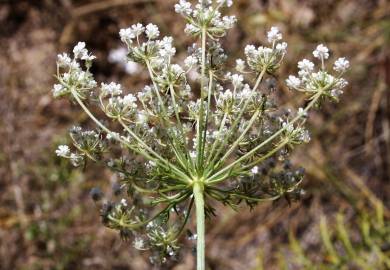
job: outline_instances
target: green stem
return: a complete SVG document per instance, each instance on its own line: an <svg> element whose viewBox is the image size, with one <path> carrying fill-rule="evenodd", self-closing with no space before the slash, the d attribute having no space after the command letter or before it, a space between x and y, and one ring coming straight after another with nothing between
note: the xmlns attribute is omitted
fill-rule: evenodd
<svg viewBox="0 0 390 270"><path fill-rule="evenodd" d="M195 182L194 184L193 191L195 201L196 211L196 215L197 237L197 270L205 270L205 217L204 206L205 208L204 201L203 188L203 184L199 182Z"/></svg>
<svg viewBox="0 0 390 270"><path fill-rule="evenodd" d="M202 148L202 132L204 127L203 126L204 109L203 102L203 93L206 65L206 29L204 26L202 29L202 36L201 34L202 42L202 50L201 71L201 79L200 100L201 100L198 118L197 129L197 164L198 170L201 166L201 163L203 158L201 154Z"/></svg>
<svg viewBox="0 0 390 270"><path fill-rule="evenodd" d="M217 162L219 166L220 162L218 160L219 156L228 142L230 137L236 132L236 128L242 119L243 114L245 113L246 109L250 102L256 90L259 86L265 74L266 70L266 68L264 68L257 78L256 82L251 91L250 95L246 100L238 115L232 125L229 132L224 139L222 143L219 147L216 153L213 158L209 164L210 168L214 168Z"/></svg>

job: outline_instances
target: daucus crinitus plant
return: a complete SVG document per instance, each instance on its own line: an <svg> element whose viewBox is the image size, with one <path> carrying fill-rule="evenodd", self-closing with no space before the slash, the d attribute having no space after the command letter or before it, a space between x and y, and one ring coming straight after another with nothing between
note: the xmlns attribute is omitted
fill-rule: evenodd
<svg viewBox="0 0 390 270"><path fill-rule="evenodd" d="M263 81L277 71L286 53L288 43L282 42L282 35L276 27L272 27L267 36L269 47L247 45L244 52L246 60L237 59L235 73L225 71L227 57L219 41L236 22L235 16L221 16L221 10L232 5L232 0L199 1L194 7L187 1L181 0L175 7L175 11L183 16L187 22L185 32L198 40L189 50L189 55L181 66L172 61L176 51L171 37L160 38L159 28L152 24L136 24L126 29L121 29L119 33L128 50L127 60L144 66L150 77L150 84L135 95L122 89L121 85L114 82L97 84L90 71L94 56L88 52L83 42L79 42L73 49L73 57L65 54L58 55L58 84L54 85L53 92L54 97L66 97L79 104L97 126L97 130L84 130L79 127L72 128L70 134L74 147L73 151L67 145L58 146L57 155L69 159L75 166L85 166L87 158L104 164L117 174L120 181L114 193L126 192L126 198L107 200L102 204L101 215L105 225L120 232L122 237L133 239L135 248L152 250L153 262L163 262L178 253L178 239L191 219L192 209L196 209L197 270L205 269L205 218L214 215L211 201L217 201L235 208L239 203L245 203L251 207L262 201L271 201L282 197L291 200L297 199L301 192L299 185L303 177L303 169L294 169L287 161L287 156L294 147L310 139L308 132L304 127L308 111L326 99L337 100L347 82L341 77L350 64L342 57L334 63L334 76L326 68L325 61L329 56L329 50L320 44L312 54L321 61L318 70L311 61L304 59L298 63L299 77L291 76L285 81L290 89L305 93L309 101L306 106L294 112L279 109L271 99L271 93ZM100 107L108 119L100 121L90 110L88 105ZM187 79L188 72L196 75L196 82L190 85ZM92 196L98 200L102 194L98 189L93 189Z"/></svg>

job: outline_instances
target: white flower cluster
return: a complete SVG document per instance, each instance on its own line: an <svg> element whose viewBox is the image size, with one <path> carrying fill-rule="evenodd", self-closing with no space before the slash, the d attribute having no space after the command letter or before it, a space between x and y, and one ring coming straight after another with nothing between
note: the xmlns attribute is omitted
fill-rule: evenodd
<svg viewBox="0 0 390 270"><path fill-rule="evenodd" d="M131 117L134 122L137 114L137 98L132 94L128 94L124 96L120 96L122 93L122 89L121 85L113 82L109 84L102 83L101 85L100 104L102 109L108 117L115 118L121 118L128 119L128 121ZM103 99L109 97L106 103Z"/></svg>
<svg viewBox="0 0 390 270"><path fill-rule="evenodd" d="M184 16L190 22L186 25L185 32L191 35L196 36L200 35L203 29L208 32L206 33L216 38L221 37L225 35L227 30L233 27L236 22L236 16L221 16L219 9L223 6L231 7L233 4L233 0L217 0L215 5L213 5L213 1L205 1L199 0L198 5L197 3L193 9L191 4L185 0L180 0L178 4L175 5L175 11L180 14Z"/></svg>
<svg viewBox="0 0 390 270"><path fill-rule="evenodd" d="M58 155L56 156L63 157L67 157L70 153L70 148L66 145L59 145L56 151L54 152Z"/></svg>
<svg viewBox="0 0 390 270"><path fill-rule="evenodd" d="M280 65L287 51L287 44L278 28L273 26L267 34L268 46L246 45L244 53L245 59L236 59L235 71L227 72L228 55L224 51L219 40L236 21L235 16L221 16L222 8L232 6L233 0L200 0L193 6L187 0L179 0L174 10L185 17L188 24L184 31L199 38L188 50L188 57L183 60L183 67L175 62L176 49L173 45L173 37L160 37L160 31L155 24L145 25L138 23L119 31L120 38L126 46L110 53L109 61L124 65L131 64L135 74L142 65L149 73L150 81L136 94L131 91L127 92L121 84L115 82L101 83L96 92L91 90L98 86L89 70L95 57L85 48L85 43L80 42L73 48L73 58L66 54L58 55L58 84L54 85L53 91L54 97L67 96L80 105L99 128L95 131L84 131L79 127L72 128L70 132L74 151L67 145L61 145L55 150L56 155L68 159L76 166L86 166L86 158L106 164L112 170L128 193L147 194L148 200L134 200L130 197L105 205L101 212L106 226L117 229L124 238L135 236L134 245L137 249L151 249L162 261L175 255L177 238L190 218L192 203L197 207L205 207L198 200L212 198L232 206L244 201L251 207L260 201L281 198L294 198L299 195L297 187L304 173L292 173L287 167L274 164L286 159L291 149L310 140L309 132L304 127L308 112L312 107L327 98L337 99L347 82L341 77L351 64L343 57L335 61L332 74L325 69L324 61L329 58L329 49L321 44L313 51L313 56L321 61L319 69L308 58L298 62L298 72L297 76L290 75L286 81L288 87L309 94L309 101L305 107L297 110L283 110L278 107L271 93L278 86L273 75ZM149 219L152 213L143 212L146 201L154 205L167 205L166 209L154 218ZM88 104L97 104L111 121L100 121L88 108ZM185 223L171 227L166 218L173 212L179 215L175 222ZM189 205L186 213L180 210L186 201ZM187 80L191 77L197 80L192 86ZM197 237L205 238L202 231Z"/></svg>
<svg viewBox="0 0 390 270"><path fill-rule="evenodd" d="M88 50L84 47L86 46L85 42L79 42L74 48L73 50L74 56L76 59L78 58L82 60L88 61L92 61L93 60L97 58L93 55L88 53Z"/></svg>
<svg viewBox="0 0 390 270"><path fill-rule="evenodd" d="M302 127L296 127L291 123L286 122L282 122L282 127L284 130L285 135L288 139L288 143L290 147L304 143L308 143L311 139L308 130L307 130Z"/></svg>
<svg viewBox="0 0 390 270"><path fill-rule="evenodd" d="M122 93L122 86L119 84L112 82L108 84L105 83L101 83L101 92L103 97L109 96L107 95L114 96L121 95Z"/></svg>
<svg viewBox="0 0 390 270"><path fill-rule="evenodd" d="M80 42L74 47L73 52L74 56L72 59L67 53L59 54L57 60L58 72L57 76L59 83L54 85L52 91L54 97L59 97L69 95L72 90L77 91L81 98L85 98L86 94L93 88L96 87L97 84L89 70L92 64L92 62L96 57L89 53L85 46L85 42ZM84 63L85 69L84 71L82 67L79 62L81 59ZM59 72L63 70L65 71L61 74Z"/></svg>
<svg viewBox="0 0 390 270"><path fill-rule="evenodd" d="M272 27L270 31L267 34L268 40L272 45L272 47L265 47L261 46L257 48L253 45L246 45L245 50L246 60L248 65L252 71L260 72L264 69L271 73L275 71L279 66L285 55L287 51L287 46L288 46L286 42L282 42L276 43L282 39L282 35L277 27ZM240 62L242 67L243 62Z"/></svg>
<svg viewBox="0 0 390 270"><path fill-rule="evenodd" d="M160 69L165 67L170 64L170 58L176 54L176 48L172 45L173 39L172 37L164 37L160 40L156 40L160 36L160 32L157 26L153 24L149 24L144 27L142 24L138 23L126 29L121 29L119 33L122 41L127 45L128 50L127 54L129 58L128 61L131 63L137 63L145 65L149 64L153 67Z"/></svg>
<svg viewBox="0 0 390 270"><path fill-rule="evenodd" d="M343 93L343 88L348 84L346 80L341 77L344 72L349 68L349 61L344 58L340 58L335 61L333 68L338 74L334 76L325 71L324 60L329 58L329 49L322 44L319 44L313 52L313 55L321 60L322 68L318 70L315 70L315 64L309 60L305 59L298 62L298 70L299 68L298 76L290 75L286 81L286 83L289 88L308 93L312 95L317 93L321 94L325 94L331 98L337 100L339 96Z"/></svg>

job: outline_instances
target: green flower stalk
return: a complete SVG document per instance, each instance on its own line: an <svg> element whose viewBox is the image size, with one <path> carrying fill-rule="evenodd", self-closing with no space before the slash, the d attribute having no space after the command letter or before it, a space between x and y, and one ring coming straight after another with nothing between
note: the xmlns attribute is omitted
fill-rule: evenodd
<svg viewBox="0 0 390 270"><path fill-rule="evenodd" d="M197 270L205 270L205 220L215 214L212 202L217 201L235 208L243 202L252 208L260 202L285 198L289 201L297 200L302 192L299 186L303 178L303 170L292 167L288 160L288 155L295 146L310 141L310 135L304 127L309 110L327 99L337 100L347 83L341 77L350 64L343 58L338 59L334 64L335 76L326 71L325 61L329 56L329 50L320 44L312 55L321 61L321 68L316 71L314 63L305 59L298 63L298 77L290 76L286 81L289 88L305 93L309 101L306 107L296 111L280 109L272 99L272 95L264 82L266 77L271 77L279 68L287 51L287 43L282 41L282 35L277 27L272 27L267 36L270 47L247 45L244 52L246 60L237 59L235 73L226 71L227 57L219 41L237 20L234 16L222 16L220 11L232 5L232 0L201 1L193 7L189 2L182 0L175 7L175 11L183 16L187 23L185 32L198 40L189 49L189 55L181 65L174 62L175 48L171 37L160 38L158 26L137 24L119 31L121 39L127 47L127 63L145 67L151 82L135 95L133 91L125 91L120 84L114 82L97 84L90 71L94 57L85 47L85 42L80 42L73 48L73 56L64 53L58 56L57 67L58 84L54 84L53 93L54 97L66 97L80 105L96 126L96 130L85 130L80 127L72 128L70 133L74 148L64 145L59 146L56 155L69 159L75 166L85 166L87 159L106 165L115 173L118 179L113 198L100 202L102 220L107 227L118 230L123 239L133 239L135 248L142 250L150 250L152 263L167 263L169 258L176 258L179 248L179 239L190 221L195 207L197 233L190 238L197 241ZM94 116L89 107L99 107L108 118L103 121ZM91 194L94 199L101 199L102 195L97 188Z"/></svg>

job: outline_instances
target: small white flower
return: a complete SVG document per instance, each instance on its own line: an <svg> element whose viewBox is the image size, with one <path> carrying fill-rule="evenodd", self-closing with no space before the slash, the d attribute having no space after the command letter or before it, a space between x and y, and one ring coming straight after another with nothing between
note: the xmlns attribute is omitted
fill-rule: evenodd
<svg viewBox="0 0 390 270"><path fill-rule="evenodd" d="M292 75L290 75L286 81L287 86L290 88L297 88L299 87L301 83L300 79Z"/></svg>
<svg viewBox="0 0 390 270"><path fill-rule="evenodd" d="M120 203L122 204L120 205L127 207L128 205L126 199L122 198Z"/></svg>
<svg viewBox="0 0 390 270"><path fill-rule="evenodd" d="M133 242L134 248L136 248L138 250L145 250L145 241L140 237L136 237Z"/></svg>
<svg viewBox="0 0 390 270"><path fill-rule="evenodd" d="M166 44L159 52L160 56L163 57L171 57L175 55L176 51L176 49L171 45L173 44Z"/></svg>
<svg viewBox="0 0 390 270"><path fill-rule="evenodd" d="M242 99L247 99L251 97L252 95L252 90L248 84L245 84L243 88L239 94L239 98Z"/></svg>
<svg viewBox="0 0 390 270"><path fill-rule="evenodd" d="M146 26L146 30L145 32L148 38L150 39L154 39L158 37L160 33L158 27L155 25L150 23Z"/></svg>
<svg viewBox="0 0 390 270"><path fill-rule="evenodd" d="M274 42L282 39L282 35L277 27L271 27L271 29L267 34L267 38L270 43L273 43Z"/></svg>
<svg viewBox="0 0 390 270"><path fill-rule="evenodd" d="M185 0L180 0L180 2L174 6L175 8L175 12L183 15L187 16L191 15L192 12L191 3L190 3Z"/></svg>
<svg viewBox="0 0 390 270"><path fill-rule="evenodd" d="M247 55L249 57L257 54L257 51L255 46L253 45L247 45L244 50L246 56Z"/></svg>
<svg viewBox="0 0 390 270"><path fill-rule="evenodd" d="M220 27L225 28L223 29L228 29L232 28L237 21L237 18L234 16L224 16L222 19L221 24L220 22Z"/></svg>
<svg viewBox="0 0 390 270"><path fill-rule="evenodd" d="M137 100L137 99L133 94L129 94L123 97L123 103L125 106L134 107L132 108L137 107L137 104L135 103Z"/></svg>
<svg viewBox="0 0 390 270"><path fill-rule="evenodd" d="M231 80L234 87L239 87L241 86L244 79L242 75L237 74L233 74L232 76L231 74Z"/></svg>
<svg viewBox="0 0 390 270"><path fill-rule="evenodd" d="M63 86L64 85L59 84L55 84L53 87L52 92L54 97L57 97L64 93L65 89L66 90Z"/></svg>
<svg viewBox="0 0 390 270"><path fill-rule="evenodd" d="M184 71L181 66L177 64L173 64L172 66L171 64L171 68L170 66L172 72L176 75L179 75L184 73Z"/></svg>
<svg viewBox="0 0 390 270"><path fill-rule="evenodd" d="M61 157L65 157L69 155L70 151L69 147L66 145L59 145L56 151L54 152L58 155L57 156Z"/></svg>
<svg viewBox="0 0 390 270"><path fill-rule="evenodd" d="M302 108L300 107L298 110L297 114L299 115L297 116L301 116L306 117L307 116L307 112Z"/></svg>
<svg viewBox="0 0 390 270"><path fill-rule="evenodd" d="M109 83L111 84L101 83L101 89L104 94L105 95L109 95L113 96L120 95L122 92L121 85L113 82Z"/></svg>
<svg viewBox="0 0 390 270"><path fill-rule="evenodd" d="M300 70L309 71L307 72L313 71L314 67L314 63L306 59L304 59L298 62L298 67Z"/></svg>
<svg viewBox="0 0 390 270"><path fill-rule="evenodd" d="M287 52L287 48L288 44L285 42L281 42L283 43L278 43L276 46L276 51L280 52L281 53L285 53Z"/></svg>
<svg viewBox="0 0 390 270"><path fill-rule="evenodd" d="M159 40L159 45L162 47L172 47L173 39L173 37L169 36L165 36L160 42Z"/></svg>
<svg viewBox="0 0 390 270"><path fill-rule="evenodd" d="M95 56L91 54L85 53L87 54L82 55L81 59L87 61L91 61L97 58L95 57L97 56Z"/></svg>
<svg viewBox="0 0 390 270"><path fill-rule="evenodd" d="M283 122L282 124L282 128L286 130L286 131L290 133L294 131L294 126L290 123Z"/></svg>
<svg viewBox="0 0 390 270"><path fill-rule="evenodd" d="M67 66L71 65L72 60L71 59L68 55L69 54L64 53L62 54L58 54L57 58L57 62L59 66L63 67L67 67Z"/></svg>
<svg viewBox="0 0 390 270"><path fill-rule="evenodd" d="M185 33L192 34L192 35L196 34L200 32L200 28L192 24L186 24L184 31Z"/></svg>
<svg viewBox="0 0 390 270"><path fill-rule="evenodd" d="M85 55L86 53L87 55L87 50L85 48L86 45L85 42L78 42L78 43L73 49L73 51L75 58L79 58Z"/></svg>
<svg viewBox="0 0 390 270"><path fill-rule="evenodd" d="M301 130L300 135L299 133L299 138L302 142L306 143L310 142L311 139L310 134L308 130Z"/></svg>
<svg viewBox="0 0 390 270"><path fill-rule="evenodd" d="M244 61L241 59L237 59L236 62L236 70L240 72L243 72L245 69L245 61Z"/></svg>
<svg viewBox="0 0 390 270"><path fill-rule="evenodd" d="M338 72L345 72L350 66L350 64L348 60L346 60L346 58L342 57L344 58L339 58L335 61L333 69Z"/></svg>
<svg viewBox="0 0 390 270"><path fill-rule="evenodd" d="M313 52L314 57L315 57L319 59L328 59L329 55L329 49L325 46L323 44L319 44Z"/></svg>
<svg viewBox="0 0 390 270"><path fill-rule="evenodd" d="M258 166L254 166L251 170L252 175L253 174L257 174L259 171L259 170Z"/></svg>
<svg viewBox="0 0 390 270"><path fill-rule="evenodd" d="M191 55L187 57L184 61L185 66L188 68L189 68L197 64L198 62L197 58L195 56Z"/></svg>
<svg viewBox="0 0 390 270"><path fill-rule="evenodd" d="M122 41L123 42L132 44L130 43L132 43L132 39L136 38L135 37L133 30L131 28L127 28L125 29L120 29L119 34Z"/></svg>
<svg viewBox="0 0 390 270"><path fill-rule="evenodd" d="M230 89L228 89L224 92L221 92L219 96L219 98L222 100L220 101L224 101L231 100L233 98L233 94Z"/></svg>
<svg viewBox="0 0 390 270"><path fill-rule="evenodd" d="M133 25L132 24L131 28L133 32L133 33L135 36L139 36L141 34L145 31L145 27L142 24L138 23Z"/></svg>

